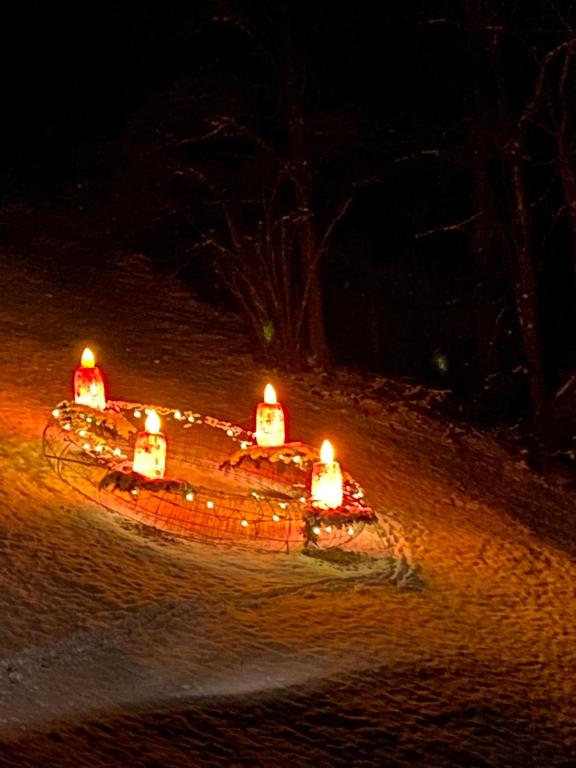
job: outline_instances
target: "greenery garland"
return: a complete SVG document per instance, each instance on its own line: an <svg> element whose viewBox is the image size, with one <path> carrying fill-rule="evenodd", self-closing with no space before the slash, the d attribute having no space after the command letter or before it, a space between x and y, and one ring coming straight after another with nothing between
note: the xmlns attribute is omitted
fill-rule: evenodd
<svg viewBox="0 0 576 768"><path fill-rule="evenodd" d="M167 492L180 493L185 499L187 495L197 493L197 489L192 486L187 482L183 481L160 478L156 479L147 478L134 472L119 470L113 470L105 475L101 480L99 484L99 490L108 489L111 487L112 491L122 491L132 494L140 489L155 492L163 491Z"/></svg>
<svg viewBox="0 0 576 768"><path fill-rule="evenodd" d="M266 447L253 445L237 450L225 461L221 464L220 469L229 469L239 467L246 462L252 462L258 469L264 461L276 465L280 472L285 466L294 465L305 471L311 467L312 463L319 460L319 454L317 450L307 444L299 442L293 442L275 447Z"/></svg>

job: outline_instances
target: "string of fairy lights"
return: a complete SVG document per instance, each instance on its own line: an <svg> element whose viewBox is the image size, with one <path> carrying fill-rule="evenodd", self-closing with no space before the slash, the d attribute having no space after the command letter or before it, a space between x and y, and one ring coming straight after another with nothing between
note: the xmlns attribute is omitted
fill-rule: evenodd
<svg viewBox="0 0 576 768"><path fill-rule="evenodd" d="M355 536L364 524L375 521L375 513L365 500L363 489L333 458L333 453L326 456L304 443L285 443L283 408L267 387L264 400L256 409L256 428L254 432L236 424L184 408L172 408L118 400L107 400L104 393L104 378L89 349L85 351L74 379L75 401L63 400L52 412L52 425L71 449L74 457L103 469L99 488L130 497L137 505L145 494L159 495L184 509L183 513L192 526L195 514L209 515L210 525L227 531L237 526L242 534L271 536L269 525L280 525L293 535L295 530L304 541L331 545L333 540ZM209 482L192 485L189 481L165 476L167 446L165 434L159 430L161 421L183 430L216 430L223 444L216 473L231 478L232 490L211 488ZM201 465L202 459L199 453L194 463ZM226 441L233 450L226 452Z"/></svg>

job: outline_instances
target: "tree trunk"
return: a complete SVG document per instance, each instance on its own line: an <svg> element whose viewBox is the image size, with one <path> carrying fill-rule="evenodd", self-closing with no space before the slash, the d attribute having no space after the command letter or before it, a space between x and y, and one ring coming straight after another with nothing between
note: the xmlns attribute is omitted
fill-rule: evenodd
<svg viewBox="0 0 576 768"><path fill-rule="evenodd" d="M514 287L515 298L524 352L528 369L530 406L533 430L538 440L544 445L548 442L549 436L548 413L548 396L542 346L537 273L532 250L530 218L520 148L517 144L510 157L510 169L512 188L512 201L514 213L514 221L513 225L516 268L516 277Z"/></svg>
<svg viewBox="0 0 576 768"><path fill-rule="evenodd" d="M329 367L330 363L330 358L325 328L323 301L324 292L321 284L320 269L316 266L311 277L306 315L307 319L306 323L307 347L315 365L323 370Z"/></svg>
<svg viewBox="0 0 576 768"><path fill-rule="evenodd" d="M572 240L572 250L574 275L576 280L576 175L574 171L574 144L573 140L574 130L574 118L573 95L571 87L574 79L571 72L576 43L572 42L571 46L566 50L559 85L559 118L556 133L556 164L561 181L564 198L568 213L568 217Z"/></svg>
<svg viewBox="0 0 576 768"><path fill-rule="evenodd" d="M497 222L498 218L495 208L495 191L488 175L488 168L493 154L487 125L476 123L472 128L471 144L472 154L471 168L473 189L472 194L473 212L479 216L472 230L471 245L474 261L475 331L476 363L479 376L483 382L489 381L491 376L499 372L496 345L496 332L495 323L498 310L489 291L492 290L493 278L498 269L495 263L500 254Z"/></svg>
<svg viewBox="0 0 576 768"><path fill-rule="evenodd" d="M564 198L567 209L572 241L572 248L574 268L575 282L576 284L576 175L574 171L571 147L571 142L568 136L561 133L558 138L557 149L557 165L563 191Z"/></svg>
<svg viewBox="0 0 576 768"><path fill-rule="evenodd" d="M325 326L323 303L324 292L321 281L320 266L320 261L317 257L317 247L313 218L309 215L301 225L299 239L301 278L302 287L301 300L302 304L301 309L304 313L304 321L302 327L302 338L305 354L312 358L314 366L324 370L329 367L330 358Z"/></svg>

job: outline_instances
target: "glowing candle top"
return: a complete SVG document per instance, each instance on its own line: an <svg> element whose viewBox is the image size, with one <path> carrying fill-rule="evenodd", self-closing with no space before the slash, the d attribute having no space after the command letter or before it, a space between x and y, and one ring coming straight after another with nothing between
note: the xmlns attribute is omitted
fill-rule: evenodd
<svg viewBox="0 0 576 768"><path fill-rule="evenodd" d="M82 352L81 361L81 366L85 368L93 368L95 365L95 358L93 353L90 348L86 347Z"/></svg>
<svg viewBox="0 0 576 768"><path fill-rule="evenodd" d="M264 390L264 403L268 405L273 405L277 403L276 391L272 384L268 383Z"/></svg>
<svg viewBox="0 0 576 768"><path fill-rule="evenodd" d="M145 423L145 430L150 434L158 434L160 431L160 418L154 410L151 410L148 414Z"/></svg>
<svg viewBox="0 0 576 768"><path fill-rule="evenodd" d="M334 462L334 450L332 445L328 439L323 441L320 452L320 459L322 463L327 464Z"/></svg>

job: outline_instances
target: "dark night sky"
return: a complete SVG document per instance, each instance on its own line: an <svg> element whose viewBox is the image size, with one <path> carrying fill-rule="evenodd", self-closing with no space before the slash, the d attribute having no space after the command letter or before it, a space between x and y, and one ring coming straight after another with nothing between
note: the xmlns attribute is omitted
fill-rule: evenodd
<svg viewBox="0 0 576 768"><path fill-rule="evenodd" d="M2 87L4 107L2 160L5 168L18 179L27 179L32 183L42 181L44 176L72 169L86 149L95 150L100 142L122 130L123 121L152 82L152 73L159 68L153 45L145 46L143 38L150 33L144 19L130 11L129 5L118 3L47 4L39 2L23 4L4 17L2 27ZM144 54L147 46L149 55L148 60Z"/></svg>
<svg viewBox="0 0 576 768"><path fill-rule="evenodd" d="M490 121L493 96L485 48L486 36L463 16L473 8L510 15L514 27L503 49L502 75L509 90L510 118L530 86L532 72L523 30L545 49L554 43L546 21L531 15L556 6L543 0L527 0L525 17L514 16L515 5L495 0L482 4L452 0L409 0L396 4L363 0L340 7L329 0L300 4L287 1L237 0L236 7L265 19L285 7L294 40L303 51L311 86L307 107L314 112L344 116L361 114L376 168L383 178L379 186L361 194L335 239L332 273L337 284L331 300L336 318L341 302L355 295L360 303L351 313L362 313L368 286L378 286L371 300L379 315L382 345L392 338L384 329L397 327L395 346L375 353L396 372L428 371L436 348L456 346L455 356L468 365L469 352L460 348L462 337L468 345L474 320L467 308L473 289L475 263L466 233L441 235L420 241L414 233L465 219L473 211L471 169L466 167L474 141L471 131L478 110ZM0 90L3 108L0 129L0 188L5 202L20 196L39 207L95 178L116 181L124 174L125 148L130 148L136 126L164 118L163 100L172 84L210 69L215 80L229 72L236 88L255 84L250 59L235 33L204 24L224 3L187 1L43 2L38 0L2 8L0 26ZM546 145L539 136L529 181L535 198L548 184L553 193ZM548 212L544 210L546 249L566 252L565 233L548 214L558 202L551 194ZM445 157L460 151L455 161L398 164L399 156L441 146ZM554 295L573 267L564 256L543 283L542 295ZM498 269L490 299L512 307L505 268ZM560 311L546 320L551 338L572 321L571 296ZM101 214L109 221L116 213L114 195L101 195ZM349 353L356 355L356 340L365 326L364 318L357 330L343 329L351 340ZM507 342L502 345L502 360L511 358ZM124 205L138 209L142 201L128 201ZM513 321L501 333L513 334ZM164 240L160 248L165 255L169 246ZM401 338L408 324L410 337ZM574 8L568 0L560 6Z"/></svg>
<svg viewBox="0 0 576 768"><path fill-rule="evenodd" d="M150 95L187 70L193 71L211 56L208 36L196 32L198 21L218 4L181 2L123 2L43 3L38 0L3 10L0 37L0 83L3 105L1 162L6 182L25 180L33 186L73 172L89 160L107 140L122 135L126 123ZM458 83L446 76L453 65L450 55L443 54L450 31L439 31L431 48L414 23L420 3L410 2L394 12L383 6L378 12L371 3L361 3L337 12L331 3L319 2L296 12L295 28L302 41L313 41L307 56L318 82L316 97L328 108L359 104L376 118L400 130L415 119L429 120L439 108L448 109L458 101Z"/></svg>
<svg viewBox="0 0 576 768"><path fill-rule="evenodd" d="M237 79L250 82L246 55L236 55L238 36L222 30L208 32L202 22L221 5L216 2L64 2L46 3L36 0L3 11L0 44L0 86L3 97L0 158L5 200L14 193L42 206L64 190L93 177L108 163L104 176L122 173L123 166L110 159L110 148L130 139L133 121L179 77L200 72L206 66L233 72ZM330 113L362 113L366 129L371 133L375 156L400 155L411 150L414 133L433 141L443 125L459 120L467 67L455 58L463 56L461 36L449 25L438 25L433 34L420 20L431 15L430 3L413 0L396 5L363 1L339 8L327 0L303 5L287 2L294 40L305 52L311 86L309 108ZM439 197L438 178L410 168L399 173L393 165L386 170L385 181L378 190L361 194L342 233L344 240L363 241L372 259L389 260L412 246L415 210L425 223L428 201ZM246 0L237 7L256 7L261 19L284 4ZM357 277L342 263L341 280L345 286L367 278L361 270ZM444 2L435 0L437 14L445 13ZM448 268L448 247L445 243L442 263Z"/></svg>

